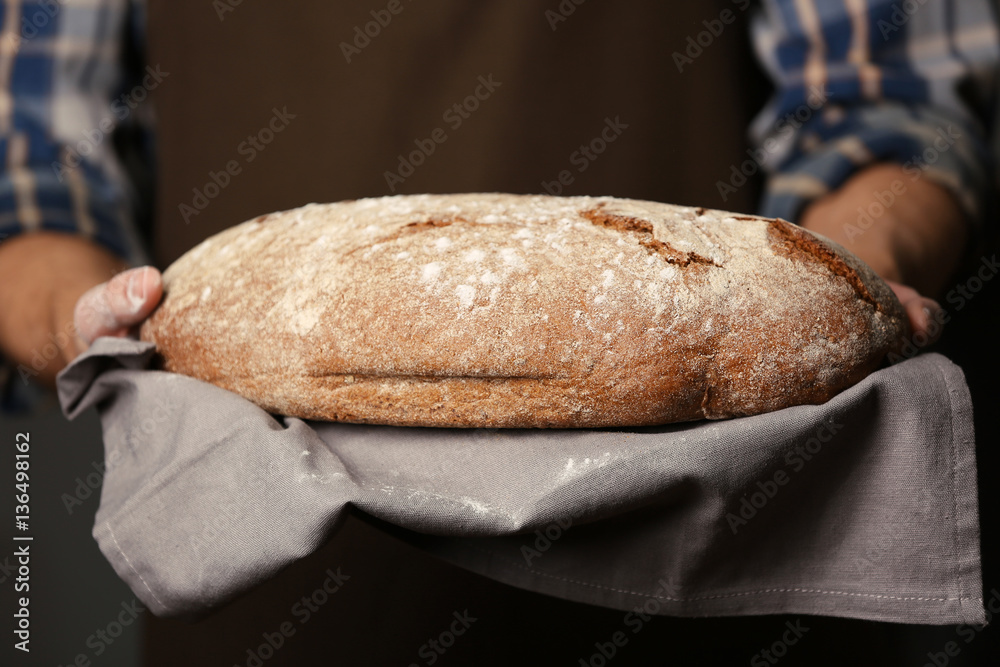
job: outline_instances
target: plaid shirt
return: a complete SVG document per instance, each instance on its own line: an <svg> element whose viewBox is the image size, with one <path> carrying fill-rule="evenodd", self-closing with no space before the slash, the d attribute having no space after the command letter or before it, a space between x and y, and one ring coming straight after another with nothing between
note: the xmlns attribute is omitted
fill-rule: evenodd
<svg viewBox="0 0 1000 667"><path fill-rule="evenodd" d="M149 126L149 110L140 102L157 81L146 73L136 74L134 65L122 56L141 52L144 2L126 0L45 0L21 2L0 2L0 242L16 234L38 230L66 232L89 238L136 265L147 261L135 228L141 199L114 145L113 133L131 132L133 138L143 135L135 129ZM0 363L0 411L21 411L37 403L42 393L28 380L30 374L9 364Z"/></svg>
<svg viewBox="0 0 1000 667"><path fill-rule="evenodd" d="M0 2L0 226L0 234L9 235L41 229L78 234L91 239L126 259L139 262L144 258L133 225L137 195L113 147L112 134L118 126L142 123L148 111L136 99L146 97L142 82L130 81L131 69L120 58L130 44L136 44L143 3L124 0L47 0L27 2Z"/></svg>
<svg viewBox="0 0 1000 667"><path fill-rule="evenodd" d="M981 222L992 180L991 136L998 57L998 37L993 8L987 0L779 0L765 0L752 23L755 51L776 84L777 93L750 130L755 143L746 162L735 167L731 182L717 182L723 200L740 179L762 168L768 175L761 213L794 220L805 204L842 184L853 172L875 161L897 161L915 177L926 177L951 191L973 220ZM126 126L148 124L149 111L143 100L165 74L135 63L142 50L144 6L141 0L35 0L0 4L0 239L39 228L83 235L136 264L145 260L133 222L140 198L113 146L112 133ZM732 0L734 10L747 10L751 0ZM8 385L22 385L8 367Z"/></svg>
<svg viewBox="0 0 1000 667"><path fill-rule="evenodd" d="M948 189L977 226L981 225L989 196L994 190L992 131L1000 128L995 100L1000 50L994 4L986 0L765 0L764 9L752 23L755 51L776 85L777 93L750 129L756 145L752 156L768 175L761 211L765 215L795 220L808 202L838 187L858 169L878 161L898 162L911 179L924 177Z"/></svg>

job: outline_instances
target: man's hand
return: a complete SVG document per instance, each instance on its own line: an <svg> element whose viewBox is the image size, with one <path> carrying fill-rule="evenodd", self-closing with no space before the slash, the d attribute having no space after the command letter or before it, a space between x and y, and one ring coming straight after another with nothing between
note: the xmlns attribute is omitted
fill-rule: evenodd
<svg viewBox="0 0 1000 667"><path fill-rule="evenodd" d="M155 269L147 268L119 275L128 265L94 242L74 235L51 232L31 232L0 242L0 351L28 374L44 384L53 385L58 371L79 354L99 335L123 335L152 311L162 294L160 275ZM88 296L80 306L80 322L73 321L78 302L86 292Z"/></svg>
<svg viewBox="0 0 1000 667"><path fill-rule="evenodd" d="M965 216L950 193L941 187L922 178L916 178L895 164L877 164L858 172L839 189L819 199L806 208L799 222L804 227L828 237L851 251L868 264L889 284L906 310L915 334L922 333L931 339L940 333L940 327L928 328L931 319L940 307L934 300L923 295L938 296L942 293L963 252L967 237Z"/></svg>
<svg viewBox="0 0 1000 667"><path fill-rule="evenodd" d="M109 281L90 288L77 302L74 313L75 328L77 333L77 350L80 354L99 336L126 336L137 325L147 318L159 302L162 295L162 277L155 268L147 266L126 271L117 275Z"/></svg>

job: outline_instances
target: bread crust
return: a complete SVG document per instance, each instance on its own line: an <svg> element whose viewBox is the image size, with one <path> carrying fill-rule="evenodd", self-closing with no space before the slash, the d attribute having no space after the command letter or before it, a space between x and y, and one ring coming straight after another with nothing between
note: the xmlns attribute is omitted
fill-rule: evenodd
<svg viewBox="0 0 1000 667"><path fill-rule="evenodd" d="M864 263L833 242L781 220L627 199L493 194L399 196L309 206L258 217L205 240L166 269L164 301L141 329L141 339L155 342L162 367L236 392L270 412L312 419L408 426L463 427L623 427L752 415L801 404L820 404L872 372L907 331L906 314L888 287Z"/></svg>

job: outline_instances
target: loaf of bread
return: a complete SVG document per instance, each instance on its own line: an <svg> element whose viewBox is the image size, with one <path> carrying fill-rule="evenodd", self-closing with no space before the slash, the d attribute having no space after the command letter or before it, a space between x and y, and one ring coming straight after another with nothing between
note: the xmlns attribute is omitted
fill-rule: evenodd
<svg viewBox="0 0 1000 667"><path fill-rule="evenodd" d="M264 215L209 238L176 261L164 274L165 299L141 330L142 339L155 343L162 369L198 378L239 394L272 413L323 420L408 426L463 427L622 427L752 415L797 405L822 403L875 370L908 329L905 313L888 286L845 248L784 221L703 209L613 198L464 194L389 197L318 205Z"/></svg>

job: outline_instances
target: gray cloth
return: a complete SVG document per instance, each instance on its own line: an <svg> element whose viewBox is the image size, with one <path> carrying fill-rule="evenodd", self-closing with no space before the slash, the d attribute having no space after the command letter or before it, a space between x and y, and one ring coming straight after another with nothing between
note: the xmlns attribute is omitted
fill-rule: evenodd
<svg viewBox="0 0 1000 667"><path fill-rule="evenodd" d="M687 616L785 613L829 615L926 624L984 624L971 402L961 369L940 355L927 354L879 371L822 406L802 406L750 418L631 429L527 430L408 428L311 422L271 415L234 394L190 378L148 369L152 345L103 337L59 376L59 395L68 418L96 405L103 423L107 468L94 534L104 554L145 605L158 615L197 614L248 590L330 539L350 508L382 521L388 530L456 564L512 585L569 599L623 610L625 622L637 623L645 613Z"/></svg>

